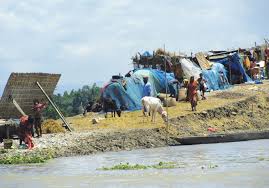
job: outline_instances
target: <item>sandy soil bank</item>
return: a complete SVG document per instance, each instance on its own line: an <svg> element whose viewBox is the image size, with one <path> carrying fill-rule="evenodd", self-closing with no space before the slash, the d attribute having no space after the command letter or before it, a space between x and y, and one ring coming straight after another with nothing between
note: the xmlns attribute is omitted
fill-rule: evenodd
<svg viewBox="0 0 269 188"><path fill-rule="evenodd" d="M155 124L151 123L149 119L142 117L141 111L133 112L125 112L121 118L109 118L102 120L97 124L92 124L92 118L104 115L90 114L86 117L79 116L68 118L68 120L76 131L56 134L45 134L42 138L34 139L36 147L32 151L15 149L10 150L6 153L0 155L0 159L8 156L17 155L36 155L40 154L45 155L44 151L48 149L54 152L54 157L66 156L83 155L99 152L126 150L145 148L160 147L180 144L175 138L190 136L197 136L215 134L207 130L209 127L213 127L217 133L229 133L251 131L259 131L268 130L269 126L268 122L269 118L269 97L268 93L269 89L269 83L259 85L242 85L236 86L225 91L220 91L209 93L206 101L198 101L198 112L191 112L189 103L183 102L179 102L176 107L169 107L169 128L167 132L165 125L159 116Z"/></svg>

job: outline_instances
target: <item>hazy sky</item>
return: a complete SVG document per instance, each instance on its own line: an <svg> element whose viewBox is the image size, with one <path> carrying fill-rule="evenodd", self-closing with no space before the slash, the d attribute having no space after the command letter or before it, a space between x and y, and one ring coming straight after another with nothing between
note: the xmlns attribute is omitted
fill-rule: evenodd
<svg viewBox="0 0 269 188"><path fill-rule="evenodd" d="M107 82L112 74L125 73L132 68L131 57L137 52L147 50L152 51L157 48L162 47L164 43L168 51L181 51L186 53L216 49L222 49L254 46L254 42L262 43L264 38L269 38L269 15L268 11L269 1L265 0L165 0L74 0L0 0L0 91L2 90L11 72L38 72L61 73L62 75L57 91L78 87L98 81Z"/></svg>

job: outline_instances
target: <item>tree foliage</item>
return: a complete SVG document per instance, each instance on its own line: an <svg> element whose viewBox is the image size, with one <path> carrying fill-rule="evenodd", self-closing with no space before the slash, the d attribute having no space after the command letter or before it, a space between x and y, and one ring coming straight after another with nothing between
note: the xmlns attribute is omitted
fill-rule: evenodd
<svg viewBox="0 0 269 188"><path fill-rule="evenodd" d="M69 116L73 116L81 113L82 108L86 106L88 102L94 102L98 100L100 98L101 88L99 87L95 84L91 85L93 86L86 85L81 88L81 89L77 90L73 90L70 92L65 91L61 96L61 94L53 95L52 98L54 102L59 108L63 115L67 117ZM59 117L56 112L50 104L44 111L43 115L47 118L49 118L58 119Z"/></svg>

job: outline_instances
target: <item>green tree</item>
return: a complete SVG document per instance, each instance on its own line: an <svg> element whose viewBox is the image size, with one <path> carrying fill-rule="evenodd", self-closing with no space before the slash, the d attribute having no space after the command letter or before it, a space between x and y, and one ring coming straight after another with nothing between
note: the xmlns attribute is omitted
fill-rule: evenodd
<svg viewBox="0 0 269 188"><path fill-rule="evenodd" d="M80 89L76 91L77 90L72 90L69 94L66 90L63 94L63 95L59 94L55 95L52 96L52 99L54 102L59 108L65 117L66 116L73 116L78 114L82 112L82 107L86 106L88 102L96 102L100 97L101 92L101 88L99 87L95 84L91 85L93 86L86 85L84 86ZM59 117L56 112L50 104L44 111L44 115L47 119L48 118L58 119Z"/></svg>

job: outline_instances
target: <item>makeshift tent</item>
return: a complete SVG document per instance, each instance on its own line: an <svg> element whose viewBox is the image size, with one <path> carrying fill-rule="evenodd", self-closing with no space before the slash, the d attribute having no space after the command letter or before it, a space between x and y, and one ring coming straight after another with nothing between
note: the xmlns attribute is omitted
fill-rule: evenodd
<svg viewBox="0 0 269 188"><path fill-rule="evenodd" d="M252 81L251 79L246 73L245 69L243 68L243 64L242 60L238 54L239 53L235 53L222 59L214 60L216 62L223 64L228 72L228 78L231 77L232 81L232 83L237 83L241 78L242 76L242 81L244 82L248 82ZM230 76L230 72L231 70L231 74Z"/></svg>
<svg viewBox="0 0 269 188"><path fill-rule="evenodd" d="M200 68L200 67L190 60L185 58L181 58L183 59L180 59L180 62L182 70L183 73L185 78L188 79L192 76L194 76L196 80L197 79L199 78L199 74L202 72Z"/></svg>
<svg viewBox="0 0 269 188"><path fill-rule="evenodd" d="M209 70L205 70L201 73L203 73L203 76L207 82L206 81L207 89L210 90L216 90L225 89L229 87L229 83L227 77L227 69L226 71L224 65L218 63L214 63L211 69Z"/></svg>
<svg viewBox="0 0 269 188"><path fill-rule="evenodd" d="M122 107L123 108L129 110L136 110L141 109L141 100L143 92L143 76L148 76L149 78L149 82L151 83L152 87L152 92L154 96L161 92L165 92L166 85L165 76L165 72L159 70L153 69L137 69L139 70L135 70L131 77L126 77L122 79L113 80L104 87L102 91L102 95L105 99L106 98L110 97L115 100L118 108ZM167 81L168 83L173 80L174 80L174 74L172 73L166 73ZM123 86L123 79L125 83L126 82L125 86Z"/></svg>

